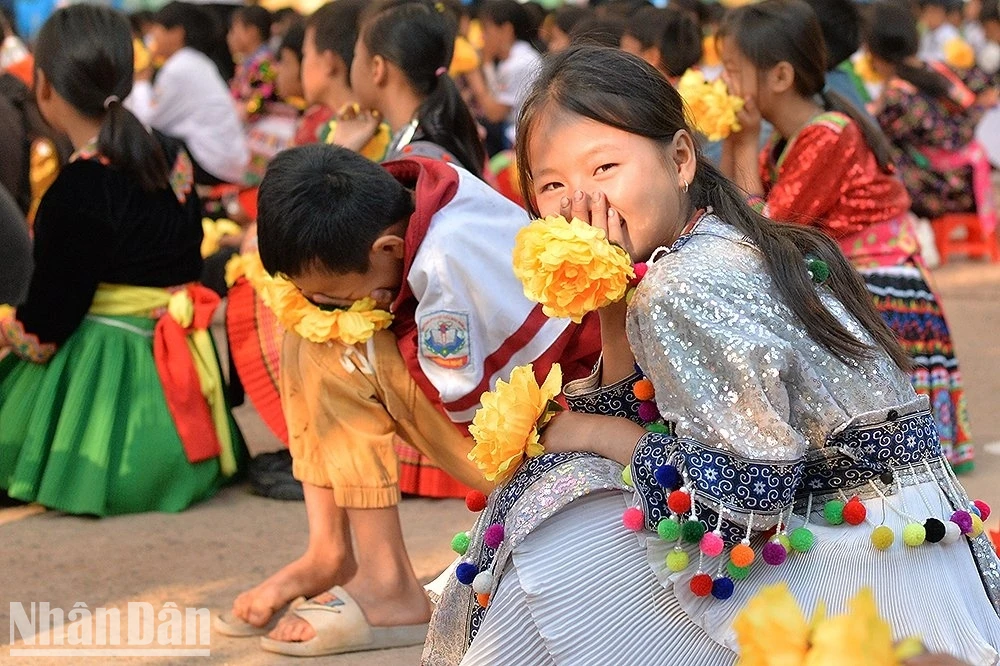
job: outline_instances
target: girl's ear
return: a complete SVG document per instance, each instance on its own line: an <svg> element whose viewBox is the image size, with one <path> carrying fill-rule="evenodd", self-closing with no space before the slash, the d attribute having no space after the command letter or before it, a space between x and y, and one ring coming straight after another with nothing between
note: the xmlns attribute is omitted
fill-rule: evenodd
<svg viewBox="0 0 1000 666"><path fill-rule="evenodd" d="M781 61L767 72L765 79L766 85L771 92L778 93L783 93L794 88L795 74L794 68L788 61Z"/></svg>
<svg viewBox="0 0 1000 666"><path fill-rule="evenodd" d="M684 185L692 183L695 175L697 162L697 151L695 141L691 134L685 130L679 130L673 137L671 148L673 162L675 166L682 189L684 189Z"/></svg>
<svg viewBox="0 0 1000 666"><path fill-rule="evenodd" d="M44 101L46 102L51 100L53 91L51 84L41 69L36 68L35 75L35 88L36 100Z"/></svg>
<svg viewBox="0 0 1000 666"><path fill-rule="evenodd" d="M384 86L388 79L388 63L383 56L379 55L372 56L371 64L373 83L378 87Z"/></svg>

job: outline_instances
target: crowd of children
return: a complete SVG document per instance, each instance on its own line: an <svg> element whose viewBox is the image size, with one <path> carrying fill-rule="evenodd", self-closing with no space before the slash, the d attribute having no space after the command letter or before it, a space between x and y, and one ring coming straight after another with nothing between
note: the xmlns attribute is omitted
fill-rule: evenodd
<svg viewBox="0 0 1000 666"><path fill-rule="evenodd" d="M702 243L745 254L777 320L798 319L792 353L803 355L783 390L802 391L804 408L790 416L767 404L758 415L800 443L790 465L872 410L928 414L946 471L911 483L955 501L950 474L970 471L975 461L961 376L942 304L932 288L918 229L948 214L971 213L981 234L995 235L993 170L1000 160L976 130L1000 100L1000 2L996 0L764 0L730 8L703 0L615 0L555 7L516 0L332 0L308 15L250 4L226 8L175 1L132 17L86 4L58 9L29 42L0 14L0 488L9 499L87 515L184 510L249 469L256 493L304 500L310 535L304 555L243 594L214 623L230 636L262 636L262 648L292 656L420 644L427 634L431 607L409 564L396 507L403 493L452 498L492 489L466 458L473 444L468 429L482 393L528 362L540 380L555 362L591 403L632 375L636 361L676 404L665 405L702 440L738 459L750 448L730 442L731 425L753 431L738 414L708 425L683 410L692 397L647 345L680 357L688 350L647 320L670 290L576 323L547 317L525 297L509 263L515 236L531 215L570 213L604 227L639 261L683 235L696 249L663 262L682 289L728 290L726 284L683 282L711 257L696 250ZM430 663L496 663L532 604L539 615L520 650L541 663L597 663L621 647L612 640L598 646L554 615L570 597L547 604L549 573L566 536L552 528L512 555L498 610L472 632L444 636L468 618L461 614L437 620L424 658ZM727 623L644 568L646 554L594 533L579 552L636 572L635 581L656 584L664 636L675 635L697 663L733 663ZM742 102L728 136L710 142L675 91L687 73L723 83ZM1000 658L980 643L998 638L995 597L977 594L947 602L985 619L964 646L941 639L933 646L977 664ZM259 457L242 438L229 409L244 390L285 449ZM643 462L564 424L549 437L554 451L590 450L625 464ZM851 277L833 277L822 300L787 275L818 253ZM224 381L209 328L216 308L227 297L228 383ZM573 505L581 520L602 526L615 495ZM592 568L578 582L579 602L610 582ZM964 553L954 579L971 579L986 555ZM635 429L619 421L600 431L631 446ZM742 335L720 328L695 331L709 342ZM874 370L861 371L862 348L878 351ZM593 161L617 141L635 151ZM884 389L875 403L861 388L875 383ZM466 603L453 585L441 603ZM233 218L235 231L223 238L221 217ZM781 509L803 510L794 492ZM733 523L756 532L752 514ZM595 489L603 482L582 462Z"/></svg>

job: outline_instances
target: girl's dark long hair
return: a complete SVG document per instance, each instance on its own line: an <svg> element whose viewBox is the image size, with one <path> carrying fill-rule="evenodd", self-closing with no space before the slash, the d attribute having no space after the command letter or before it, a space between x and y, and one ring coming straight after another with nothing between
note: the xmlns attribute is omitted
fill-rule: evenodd
<svg viewBox="0 0 1000 666"><path fill-rule="evenodd" d="M866 41L869 51L875 56L893 65L898 76L911 84L926 95L936 99L948 99L952 86L946 77L931 69L923 66L915 66L906 62L918 54L920 39L916 19L912 12L896 3L882 0L872 4L869 8Z"/></svg>
<svg viewBox="0 0 1000 666"><path fill-rule="evenodd" d="M46 21L38 35L35 54L36 66L60 96L83 116L101 121L96 150L117 170L135 175L142 189L152 192L169 186L169 168L160 144L122 103L133 88L133 51L131 30L126 17L108 8L81 4L59 9Z"/></svg>
<svg viewBox="0 0 1000 666"><path fill-rule="evenodd" d="M362 19L361 38L371 56L379 55L399 67L414 91L424 99L417 113L418 125L422 139L436 144L450 153L469 171L481 178L486 160L486 153L473 116L447 71L452 58L457 29L450 17L423 0L390 0L372 8Z"/></svg>
<svg viewBox="0 0 1000 666"><path fill-rule="evenodd" d="M803 324L810 337L840 359L858 361L872 357L872 348L854 336L823 304L804 266L807 254L827 263L831 273L826 285L901 369L909 367L909 359L875 309L864 282L834 241L818 231L801 225L776 223L760 215L748 205L745 194L699 153L696 172L688 194L692 209L712 207L718 216L751 239L762 253L768 271L782 299ZM582 46L549 57L520 112L516 145L516 158L521 188L526 195L529 211L537 217L540 213L533 198L529 138L539 120L553 105L579 116L669 146L678 131L692 132L686 122L683 100L665 78L645 62L616 49Z"/></svg>
<svg viewBox="0 0 1000 666"><path fill-rule="evenodd" d="M881 169L889 170L892 163L891 147L883 132L872 120L839 94L826 89L825 80L827 69L826 48L818 18L812 8L801 0L765 0L757 4L744 6L727 13L720 28L719 38L731 37L742 54L761 72L768 71L781 62L788 62L794 70L794 84L797 93L804 97L819 97L825 110L841 112L851 118L861 130Z"/></svg>

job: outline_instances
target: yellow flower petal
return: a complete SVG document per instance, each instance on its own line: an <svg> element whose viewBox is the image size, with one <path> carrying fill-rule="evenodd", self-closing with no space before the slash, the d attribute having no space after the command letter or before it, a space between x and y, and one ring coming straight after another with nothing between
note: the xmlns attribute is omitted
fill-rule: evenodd
<svg viewBox="0 0 1000 666"><path fill-rule="evenodd" d="M785 584L779 584L762 588L760 592L750 600L734 621L733 625L740 648L740 656L737 666L802 666L809 647L809 627L798 605Z"/></svg>
<svg viewBox="0 0 1000 666"><path fill-rule="evenodd" d="M848 663L860 666L897 666L890 625L879 616L872 591L864 587L848 605L848 612L819 623L812 636L812 646L804 666L834 666Z"/></svg>
<svg viewBox="0 0 1000 666"><path fill-rule="evenodd" d="M706 81L703 74L696 70L687 70L678 83L677 89L688 108L689 122L696 127L711 141L717 141L727 138L732 132L741 130L736 115L742 109L744 102L740 97L730 94L723 80L717 79L711 82Z"/></svg>
<svg viewBox="0 0 1000 666"><path fill-rule="evenodd" d="M561 390L561 368L555 363L540 387L537 383L531 364L514 368L508 381L498 380L494 390L483 394L480 408L476 413L469 430L476 443L468 456L477 466L488 481L502 481L511 475L525 458L540 455L545 451L539 440L538 425L549 409L549 403Z"/></svg>
<svg viewBox="0 0 1000 666"><path fill-rule="evenodd" d="M185 288L175 292L170 296L167 309L170 317L184 328L188 328L193 323L194 309L194 304L189 293Z"/></svg>
<svg viewBox="0 0 1000 666"><path fill-rule="evenodd" d="M542 305L544 313L550 317L569 318L579 323L584 315L621 299L624 295L629 280L634 274L629 256L623 249L608 242L604 232L577 219L567 222L563 216L551 216L541 220L537 220L520 230L515 240L513 259L514 272L521 282L527 298Z"/></svg>

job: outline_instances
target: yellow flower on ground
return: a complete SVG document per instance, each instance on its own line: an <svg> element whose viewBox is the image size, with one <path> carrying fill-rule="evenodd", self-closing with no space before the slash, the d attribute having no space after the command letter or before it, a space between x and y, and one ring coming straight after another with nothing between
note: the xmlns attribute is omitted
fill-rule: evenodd
<svg viewBox="0 0 1000 666"><path fill-rule="evenodd" d="M677 89L689 110L689 122L705 135L709 141L717 141L727 138L732 132L741 130L736 114L743 108L744 102L740 97L730 94L724 81L720 78L709 82L699 70L688 69L678 82Z"/></svg>
<svg viewBox="0 0 1000 666"><path fill-rule="evenodd" d="M955 37L944 44L943 50L945 63L954 68L966 70L971 68L975 65L976 59L974 48L970 44L960 37Z"/></svg>
<svg viewBox="0 0 1000 666"><path fill-rule="evenodd" d="M568 223L563 216L551 216L534 222L519 231L515 240L513 263L514 273L522 283L526 297L542 305L544 313L550 317L565 317L579 323L585 314L599 309L622 298L634 273L629 256L624 249L608 242L605 232L576 219Z"/></svg>
<svg viewBox="0 0 1000 666"><path fill-rule="evenodd" d="M812 645L804 666L839 666L850 663L859 666L893 666L897 664L890 625L879 616L873 593L870 588L864 588L848 603L848 612L819 623L812 636Z"/></svg>
<svg viewBox="0 0 1000 666"><path fill-rule="evenodd" d="M740 650L740 656L737 666L803 666L809 647L810 627L796 601L784 583L763 588L747 604L733 622Z"/></svg>
<svg viewBox="0 0 1000 666"><path fill-rule="evenodd" d="M551 401L561 392L562 378L560 365L554 364L540 387L536 381L531 364L515 367L508 382L499 379L494 391L482 394L480 409L476 413L469 430L476 443L468 456L489 481L503 481L513 473L525 458L541 455L544 450L539 440L540 430L558 410Z"/></svg>

